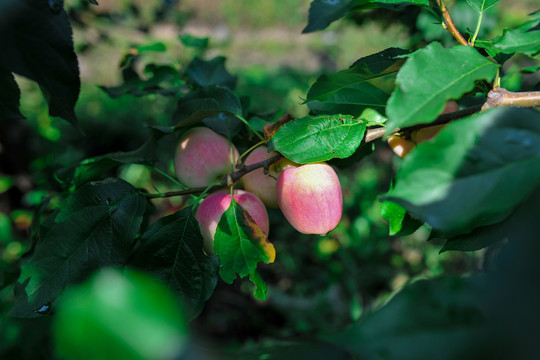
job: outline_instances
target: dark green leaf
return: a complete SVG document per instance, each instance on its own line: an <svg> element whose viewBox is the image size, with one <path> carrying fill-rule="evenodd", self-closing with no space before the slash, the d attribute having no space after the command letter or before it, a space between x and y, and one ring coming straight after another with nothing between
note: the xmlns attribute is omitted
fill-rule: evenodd
<svg viewBox="0 0 540 360"><path fill-rule="evenodd" d="M308 102L308 105L314 114L344 114L358 116L367 108L373 108L379 111L383 111L389 96L386 92L369 83L365 82L352 85L341 89L331 95L328 100L320 101L316 100Z"/></svg>
<svg viewBox="0 0 540 360"><path fill-rule="evenodd" d="M218 114L210 116L202 120L203 124L210 128L216 132L223 135L228 138L232 138L238 134L242 128L243 122L236 116L226 113L218 113Z"/></svg>
<svg viewBox="0 0 540 360"><path fill-rule="evenodd" d="M49 105L49 112L51 116L59 116L73 124L77 125L74 107L79 95L80 85L78 63L73 48L72 34L67 15L63 9L57 11L50 11L47 1L35 0L20 1L16 0L5 0L0 3L0 45L2 49L0 53L0 68L26 77L38 83Z"/></svg>
<svg viewBox="0 0 540 360"><path fill-rule="evenodd" d="M176 298L161 285L147 275L127 269L124 273L113 269L104 269L97 273L88 281L81 285L68 290L60 302L58 312L54 319L54 336L57 353L61 358L85 360L102 359L165 359L180 358L186 348L188 337L188 326L187 321Z"/></svg>
<svg viewBox="0 0 540 360"><path fill-rule="evenodd" d="M504 31L503 35L494 42L494 47L498 50L504 53L511 53L518 52L530 55L540 52L540 30L524 32L517 30L510 30L508 29Z"/></svg>
<svg viewBox="0 0 540 360"><path fill-rule="evenodd" d="M9 71L5 71L0 68L0 120L19 119L23 117L19 110L20 102L20 91L18 86L13 76Z"/></svg>
<svg viewBox="0 0 540 360"><path fill-rule="evenodd" d="M158 94L166 96L174 96L188 89L177 70L169 66L151 64L144 69L147 79L142 79L133 72L133 76L126 78L122 85L111 87L100 86L111 98L115 98L127 94L139 97L151 94Z"/></svg>
<svg viewBox="0 0 540 360"><path fill-rule="evenodd" d="M396 202L437 230L456 235L470 232L474 228L496 223L507 217L520 202L527 198L540 181L540 114L531 110L512 108L503 108L490 111L450 123L432 140L419 145L405 158L397 175L396 186L388 193L388 199Z"/></svg>
<svg viewBox="0 0 540 360"><path fill-rule="evenodd" d="M353 118L352 116L342 115L306 117L293 120L282 125L272 138L271 142L274 148L289 159L300 164L326 161L335 158L346 158L352 155L359 146L363 138L366 128L366 123Z"/></svg>
<svg viewBox="0 0 540 360"><path fill-rule="evenodd" d="M108 265L123 264L132 249L135 236L139 229L147 201L129 184L122 180L114 179L106 181L86 184L76 191L66 202L44 235L37 243L31 258L22 267L19 281L21 293L10 312L10 316L23 317L38 317L44 308L49 308L66 286L84 280L94 269Z"/></svg>
<svg viewBox="0 0 540 360"><path fill-rule="evenodd" d="M108 154L93 158L83 160L79 164L58 170L56 174L57 180L69 186L73 186L77 187L90 181L98 180L102 179L112 169L123 164L132 164L153 165L157 160L157 150L158 142L155 136L150 138L138 149L128 152L119 152Z"/></svg>
<svg viewBox="0 0 540 360"><path fill-rule="evenodd" d="M318 78L308 92L306 102L316 100L323 101L329 99L332 94L344 88L383 76L397 72L406 60L402 57L409 52L398 48L390 48L380 52L357 60L349 69L340 71L334 74L327 76L324 75Z"/></svg>
<svg viewBox="0 0 540 360"><path fill-rule="evenodd" d="M239 98L229 89L216 86L208 86L210 87L201 88L192 92L188 95L180 99L177 104L177 108L174 114L174 118L178 127L182 127L192 125L207 117L221 113L229 113L235 115L242 115L242 106Z"/></svg>
<svg viewBox="0 0 540 360"><path fill-rule="evenodd" d="M326 341L346 349L358 359L377 359L398 360L435 359L448 360L462 358L466 354L468 359L473 359L480 353L485 353L485 342L488 337L486 332L488 321L482 299L487 299L485 288L477 278L439 278L431 280L420 280L406 287L379 310L371 314L364 320L337 334L323 337ZM475 341L468 341L471 337Z"/></svg>
<svg viewBox="0 0 540 360"><path fill-rule="evenodd" d="M209 43L209 39L208 37L204 38L201 38L193 36L189 34L183 34L178 37L184 46L189 47L191 47L201 49L205 49L207 48Z"/></svg>
<svg viewBox="0 0 540 360"><path fill-rule="evenodd" d="M188 207L171 215L161 218L156 222L143 234L139 244L130 260L129 264L146 271L158 278L170 289L181 295L190 318L194 318L202 311L205 301L209 298L217 284L219 261L216 256L210 257L205 255L203 251L203 242L198 225L192 214L192 208Z"/></svg>
<svg viewBox="0 0 540 360"><path fill-rule="evenodd" d="M458 99L465 93L474 89L476 81L481 80L491 81L496 75L498 66L478 53L474 48L459 45L452 48L443 48L441 44L435 42L411 55L405 64L399 72L396 80L398 87L392 94L388 102L387 113L389 120L387 124L388 134L395 129L419 124L432 122L443 110L448 100Z"/></svg>
<svg viewBox="0 0 540 360"><path fill-rule="evenodd" d="M308 23L302 32L307 33L312 32L326 28L330 23L345 16L353 6L355 1L353 0L313 0L310 5ZM365 3L369 3L369 1L365 1Z"/></svg>
<svg viewBox="0 0 540 360"><path fill-rule="evenodd" d="M242 278L255 273L258 262L269 263L274 262L275 256L275 250L273 245L268 241L268 237L253 220L247 211L240 206L233 198L231 204L222 216L218 224L215 237L214 249L220 260L220 268L219 272L222 279L227 283L231 283L236 279L237 274Z"/></svg>
<svg viewBox="0 0 540 360"><path fill-rule="evenodd" d="M205 87L213 85L216 85L228 88L233 91L236 85L237 77L232 75L226 70L225 65L226 57L219 56L211 60L203 60L197 57L193 59L186 69L187 74L192 81L194 83L201 87Z"/></svg>

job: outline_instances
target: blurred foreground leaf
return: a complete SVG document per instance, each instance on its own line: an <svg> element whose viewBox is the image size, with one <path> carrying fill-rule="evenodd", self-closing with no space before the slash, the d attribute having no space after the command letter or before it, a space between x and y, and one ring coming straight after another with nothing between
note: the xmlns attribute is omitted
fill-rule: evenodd
<svg viewBox="0 0 540 360"><path fill-rule="evenodd" d="M188 334L187 321L178 302L161 284L144 274L132 270L120 271L108 268L101 270L85 283L68 290L60 302L54 325L54 332L57 354L63 358L80 360L89 359L169 359L180 358L186 347Z"/></svg>

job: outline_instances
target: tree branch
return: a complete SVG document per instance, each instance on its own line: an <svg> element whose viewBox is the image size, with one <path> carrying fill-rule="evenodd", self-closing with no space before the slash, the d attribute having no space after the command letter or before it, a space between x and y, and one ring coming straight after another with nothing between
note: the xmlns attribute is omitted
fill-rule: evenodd
<svg viewBox="0 0 540 360"><path fill-rule="evenodd" d="M497 87L489 92L487 96L487 102L483 105L482 110L486 110L493 107L505 106L526 107L540 107L540 91L526 92L512 92L500 87Z"/></svg>
<svg viewBox="0 0 540 360"><path fill-rule="evenodd" d="M211 192L233 186L240 178L248 173L260 168L264 168L268 169L270 165L271 165L283 158L283 155L277 153L277 155L257 163L246 165L244 164L237 166L238 170L224 176L224 177L220 183L211 187L207 192ZM143 193L142 195L151 199L190 195L202 194L208 187L198 187L184 190L161 193Z"/></svg>
<svg viewBox="0 0 540 360"><path fill-rule="evenodd" d="M462 45L468 46L471 45L461 34L455 25L449 12L445 5L444 0L437 0L437 4L438 4L446 24L446 28L458 42Z"/></svg>

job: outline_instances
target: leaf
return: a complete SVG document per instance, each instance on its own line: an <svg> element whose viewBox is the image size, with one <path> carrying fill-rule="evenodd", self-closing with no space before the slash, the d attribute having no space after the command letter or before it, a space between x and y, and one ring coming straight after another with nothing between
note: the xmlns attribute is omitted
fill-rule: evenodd
<svg viewBox="0 0 540 360"><path fill-rule="evenodd" d="M517 52L532 55L540 52L540 30L524 32L517 30L506 29L501 37L495 41L493 46L498 50L504 53L513 53Z"/></svg>
<svg viewBox="0 0 540 360"><path fill-rule="evenodd" d="M384 111L385 105L389 97L387 93L370 83L365 82L352 85L339 90L331 95L328 100L320 101L316 100L308 102L308 105L314 114L344 114L358 116L367 108L374 108L380 111Z"/></svg>
<svg viewBox="0 0 540 360"><path fill-rule="evenodd" d="M153 136L148 139L140 148L129 152L117 152L104 155L93 158L83 160L78 164L57 170L56 179L69 187L71 186L78 187L90 181L100 180L112 169L123 164L139 164L153 166L157 160L158 136Z"/></svg>
<svg viewBox="0 0 540 360"><path fill-rule="evenodd" d="M77 126L77 121L74 109L80 90L79 72L77 58L73 49L73 45L71 28L65 11L61 8L57 11L49 8L47 1L37 0L20 1L16 0L5 0L0 3L0 45L2 49L0 53L0 69L15 73L28 78L38 83L49 105L49 115L58 116Z"/></svg>
<svg viewBox="0 0 540 360"><path fill-rule="evenodd" d="M407 5L418 5L428 7L429 5L429 0L374 0L372 1L378 4L383 4L402 5L400 6Z"/></svg>
<svg viewBox="0 0 540 360"><path fill-rule="evenodd" d="M382 359L393 360L435 359L448 360L462 358L465 353L468 359L481 358L491 358L478 356L478 349L485 349L484 343L489 337L489 320L487 316L488 310L483 307L483 303L496 293L481 282L482 278L476 277L468 278L446 277L428 280L420 280L406 287L381 308L369 315L365 319L338 333L321 337L324 340L349 351L355 359Z"/></svg>
<svg viewBox="0 0 540 360"><path fill-rule="evenodd" d="M205 87L213 85L223 86L233 91L236 85L237 77L232 75L226 70L225 65L226 58L221 56L216 57L216 58L206 61L197 57L193 59L187 67L186 72L190 79L196 84L201 87Z"/></svg>
<svg viewBox="0 0 540 360"><path fill-rule="evenodd" d="M393 202L389 201L383 201L381 209L381 217L389 222L389 236L404 236L409 235L416 231L422 224L422 223L417 220L412 218L407 212L405 208Z"/></svg>
<svg viewBox="0 0 540 360"><path fill-rule="evenodd" d="M183 127L192 125L207 117L221 113L227 113L242 116L242 106L239 98L230 90L226 88L215 86L210 86L195 90L186 96L178 100L177 104L177 108L174 114L174 119L177 123L177 127Z"/></svg>
<svg viewBox="0 0 540 360"><path fill-rule="evenodd" d="M85 360L114 358L115 359L164 359L181 358L187 347L189 331L187 320L176 298L159 283L147 275L133 270L126 270L123 274L118 270L108 268L100 271L83 284L69 289L61 300L53 325L55 350L61 358Z"/></svg>
<svg viewBox="0 0 540 360"><path fill-rule="evenodd" d="M313 117L309 116L290 121L281 126L272 138L271 142L275 150L281 153L287 158L293 161L301 164L325 161L335 158L346 158L352 155L359 146L363 138L366 128L366 123L355 119L351 116L343 115L334 115L330 116L319 116Z"/></svg>
<svg viewBox="0 0 540 360"><path fill-rule="evenodd" d="M10 72L5 71L0 68L0 120L4 120L19 119L24 117L19 110L20 102L20 91L18 86L13 76Z"/></svg>
<svg viewBox="0 0 540 360"><path fill-rule="evenodd" d="M249 279L255 286L255 288L253 292L254 297L260 300L266 300L267 292L267 286L266 284L258 272L254 272L253 274L250 274Z"/></svg>
<svg viewBox="0 0 540 360"><path fill-rule="evenodd" d="M79 282L88 277L93 270L108 265L120 265L124 263L132 248L136 234L139 230L146 204L146 200L128 183L118 178L106 181L86 184L71 195L37 243L29 261L22 266L19 284L21 294L8 315L18 317L37 317L41 313L40 309L49 308L67 285Z"/></svg>
<svg viewBox="0 0 540 360"><path fill-rule="evenodd" d="M255 273L256 267L258 262L271 263L275 260L276 253L274 247L268 240L267 236L253 220L247 211L240 206L233 198L231 204L222 216L218 224L215 236L214 249L220 260L220 268L219 272L221 277L225 282L230 284L236 279L237 275L242 278Z"/></svg>
<svg viewBox="0 0 540 360"><path fill-rule="evenodd" d="M323 101L328 99L336 92L344 88L354 85L366 82L366 81L394 73L398 71L406 60L402 57L410 52L397 48L389 48L381 52L357 60L349 69L343 70L328 76L323 75L317 79L308 92L306 102L316 100Z"/></svg>
<svg viewBox="0 0 540 360"><path fill-rule="evenodd" d="M187 207L171 215L162 218L155 222L142 236L139 244L131 257L128 264L152 274L163 282L167 288L179 294L184 301L190 319L194 318L199 315L203 308L205 301L209 299L217 283L219 262L217 256L207 257L203 251L203 242L198 225L193 216L191 207Z"/></svg>
<svg viewBox="0 0 540 360"><path fill-rule="evenodd" d="M531 110L515 108L499 108L450 123L433 140L425 142L417 146L402 163L396 178L396 185L388 194L387 199L395 202L406 208L411 213L437 230L455 235L467 233L478 227L496 223L504 219L515 209L517 205L530 195L540 181L540 114Z"/></svg>
<svg viewBox="0 0 540 360"><path fill-rule="evenodd" d="M467 0L467 2L476 12L481 13L485 12L487 10L497 4L500 0Z"/></svg>
<svg viewBox="0 0 540 360"><path fill-rule="evenodd" d="M386 113L389 119L387 126L387 134L395 129L419 124L432 122L443 110L447 101L460 98L464 93L473 90L476 81L483 80L491 81L495 77L498 66L478 53L474 48L459 45L451 48L443 48L441 44L434 42L412 54L398 74L396 81L398 86L389 99Z"/></svg>
<svg viewBox="0 0 540 360"><path fill-rule="evenodd" d="M308 21L307 26L303 29L302 33L307 33L312 32L326 28L330 23L345 16L354 5L354 0L313 0L310 5Z"/></svg>
<svg viewBox="0 0 540 360"><path fill-rule="evenodd" d="M188 89L184 81L180 76L177 70L169 66L150 64L143 70L148 79L142 79L133 71L124 71L124 84L112 87L99 86L112 98L116 98L123 95L128 94L138 97L144 96L150 94L159 94L165 96L174 96Z"/></svg>
<svg viewBox="0 0 540 360"><path fill-rule="evenodd" d="M196 37L192 35L188 34L182 34L178 36L178 37L184 46L189 47L200 49L205 49L207 48L209 43L209 39L208 37L202 38Z"/></svg>

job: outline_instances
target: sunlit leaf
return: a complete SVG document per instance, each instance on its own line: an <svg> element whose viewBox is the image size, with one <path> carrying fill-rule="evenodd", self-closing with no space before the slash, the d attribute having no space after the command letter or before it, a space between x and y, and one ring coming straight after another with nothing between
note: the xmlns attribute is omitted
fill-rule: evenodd
<svg viewBox="0 0 540 360"><path fill-rule="evenodd" d="M272 139L272 143L275 149L291 160L298 163L309 163L325 161L335 158L346 158L352 155L359 146L363 138L366 128L366 123L353 118L352 116L342 115L332 115L330 116L319 116L313 117L309 116L290 121L281 126Z"/></svg>
<svg viewBox="0 0 540 360"><path fill-rule="evenodd" d="M398 86L389 99L386 113L389 119L387 126L387 133L391 133L394 129L424 123L430 123L442 112L448 100L458 99L465 93L473 89L476 81L481 80L491 81L495 76L498 68L496 64L480 55L474 48L459 45L452 48L443 48L441 44L435 42L411 55L399 72L396 81Z"/></svg>
<svg viewBox="0 0 540 360"><path fill-rule="evenodd" d="M467 0L467 2L473 9L479 13L481 13L487 10L497 4L500 0Z"/></svg>

